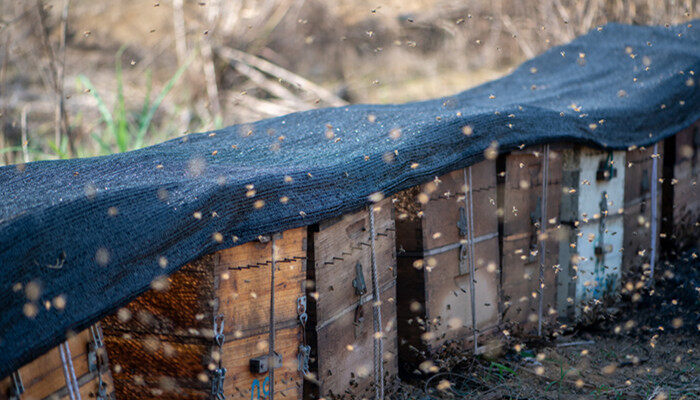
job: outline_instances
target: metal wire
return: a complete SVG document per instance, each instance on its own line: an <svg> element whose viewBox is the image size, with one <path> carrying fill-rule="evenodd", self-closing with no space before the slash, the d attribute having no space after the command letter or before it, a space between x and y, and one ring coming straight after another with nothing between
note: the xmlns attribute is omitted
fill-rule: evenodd
<svg viewBox="0 0 700 400"><path fill-rule="evenodd" d="M378 274L375 239L376 240L375 218L373 206L369 206L370 228L371 259L372 273L372 292L374 301L373 306L374 348L374 367L375 389L375 399L379 400L383 400L385 388L384 377L383 354L382 320L381 315L381 305L378 278Z"/></svg>
<svg viewBox="0 0 700 400"><path fill-rule="evenodd" d="M549 172L549 144L544 144L544 150L542 168L542 181L541 210L540 233L539 237L540 247L540 262L539 273L538 296L538 336L542 336L543 302L544 277L546 260L546 238L547 208L547 188Z"/></svg>

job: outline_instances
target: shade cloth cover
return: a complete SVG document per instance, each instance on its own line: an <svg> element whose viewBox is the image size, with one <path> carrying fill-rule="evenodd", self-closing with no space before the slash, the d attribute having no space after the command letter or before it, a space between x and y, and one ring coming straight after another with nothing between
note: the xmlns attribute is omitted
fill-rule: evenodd
<svg viewBox="0 0 700 400"><path fill-rule="evenodd" d="M669 27L643 27L609 24L524 63L510 75L450 97L398 105L359 105L306 111L207 133L192 134L136 151L95 158L37 162L0 168L0 378L65 340L67 332L83 329L147 290L152 281L205 254L253 240L260 235L316 223L366 206L381 193L386 196L482 160L486 149L497 144L500 153L522 146L567 141L614 149L648 145L674 134L700 118L700 20Z"/></svg>

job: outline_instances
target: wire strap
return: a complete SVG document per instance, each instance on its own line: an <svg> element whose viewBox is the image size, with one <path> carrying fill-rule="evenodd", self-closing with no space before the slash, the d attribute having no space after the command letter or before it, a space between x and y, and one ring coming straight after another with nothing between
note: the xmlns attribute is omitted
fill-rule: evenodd
<svg viewBox="0 0 700 400"><path fill-rule="evenodd" d="M543 314L543 303L544 279L546 259L546 241L547 207L548 180L549 178L549 144L545 144L544 147L542 167L542 177L541 212L540 228L538 238L540 245L540 262L539 273L538 296L538 336L542 336Z"/></svg>
<svg viewBox="0 0 700 400"><path fill-rule="evenodd" d="M79 389L79 385L76 378L74 367L72 362L72 358L68 342L67 341L59 345L59 351L62 363L64 375L69 397L70 400L81 400Z"/></svg>
<svg viewBox="0 0 700 400"><path fill-rule="evenodd" d="M22 379L19 370L12 373L11 378L12 381L9 400L20 400L21 395L24 393L24 387Z"/></svg>
<svg viewBox="0 0 700 400"><path fill-rule="evenodd" d="M374 301L373 304L374 352L374 367L375 389L375 399L384 400L384 385L383 346L382 324L381 311L381 304L379 288L376 249L375 242L376 236L374 206L369 206L370 226L371 259L372 273L372 293Z"/></svg>
<svg viewBox="0 0 700 400"><path fill-rule="evenodd" d="M471 166L463 170L465 186L465 204L467 211L467 224L466 237L468 248L469 275L470 301L471 305L472 327L474 353L477 354L478 344L477 340L478 336L476 310L475 281L475 264L474 221L473 198L472 175Z"/></svg>
<svg viewBox="0 0 700 400"><path fill-rule="evenodd" d="M271 234L271 271L270 286L271 284L270 293L270 308L269 312L270 314L269 323L270 327L269 340L269 351L268 362L270 367L269 370L269 400L274 400L275 364L275 332L275 314L274 310L275 300L275 290L276 252L276 241L275 234Z"/></svg>
<svg viewBox="0 0 700 400"><path fill-rule="evenodd" d="M654 144L652 159L651 188L651 220L650 227L651 231L650 236L651 241L650 246L651 249L650 254L650 282L653 286L655 265L657 249L657 235L658 201L658 157L659 159L658 150L658 143Z"/></svg>

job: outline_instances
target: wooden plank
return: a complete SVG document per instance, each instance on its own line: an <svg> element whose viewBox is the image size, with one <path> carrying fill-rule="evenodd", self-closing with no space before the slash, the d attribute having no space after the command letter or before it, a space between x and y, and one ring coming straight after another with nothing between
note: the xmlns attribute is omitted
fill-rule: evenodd
<svg viewBox="0 0 700 400"><path fill-rule="evenodd" d="M211 394L211 370L218 368L213 332L214 315L223 315L225 342L222 359L222 367L229 369L223 384L226 396L247 386L250 399L250 386L255 378L249 371L249 360L268 351L255 346L264 338L266 344L269 331L272 253L273 249L270 241L248 243L204 257L184 267L167 279L167 284L149 291L128 305L120 312L106 319L107 328L105 333L108 350L115 363L114 375L118 393L125 398L159 398L208 399ZM283 367L277 376L275 390L298 399L302 385L301 376L296 367L296 355L301 339L295 301L305 292L306 240L306 228L297 228L275 236L275 308L277 340L275 348L289 364Z"/></svg>
<svg viewBox="0 0 700 400"><path fill-rule="evenodd" d="M466 240L460 219L461 215L469 212L465 199L469 170L461 169L441 176L420 186L401 193L396 197L397 211L397 250L399 275L397 279L398 328L401 368L403 372L412 373L420 362L430 358L446 344L455 343L463 347L473 339L468 264L460 263L460 248ZM494 331L500 322L498 309L499 279L498 209L495 160L487 160L471 166L474 225L476 281L475 285L477 328L483 334Z"/></svg>
<svg viewBox="0 0 700 400"><path fill-rule="evenodd" d="M700 173L700 121L693 126L677 134L675 139L676 143L676 158L673 170L673 229L672 234L675 239L675 243L679 248L700 245L700 196L698 188L698 177Z"/></svg>
<svg viewBox="0 0 700 400"><path fill-rule="evenodd" d="M459 249L448 251L425 259L426 276L426 293L425 316L428 329L427 334L423 335L423 340L431 352L439 351L441 346L448 341L467 339L471 341L472 331L471 297L469 291L469 274L461 274L459 268ZM475 273L476 324L479 331L486 331L498 325L499 321L498 306L499 281L498 268L498 238L493 238L475 245L475 256L476 260Z"/></svg>
<svg viewBox="0 0 700 400"><path fill-rule="evenodd" d="M21 399L43 399L53 397L61 399L67 398L68 392L66 385L66 379L58 347L56 347L19 369L25 391ZM94 397L98 390L98 379L97 374L88 370L88 344L91 339L90 330L88 329L73 336L67 340L76 377L82 395ZM108 366L104 366L101 374L107 393L114 393L114 388ZM0 394L7 394L11 386L11 376L0 381ZM107 360L103 352L103 360Z"/></svg>
<svg viewBox="0 0 700 400"><path fill-rule="evenodd" d="M323 396L348 395L354 398L372 398L374 373L373 358L374 351L373 346L374 339L373 324L373 302L370 300L362 305L363 318L359 325L355 325L355 312L344 313L331 324L326 325L317 331L318 343L318 379L320 384L319 393ZM384 370L387 375L394 376L398 369L395 302L396 288L390 281L381 293L382 334L384 335Z"/></svg>
<svg viewBox="0 0 700 400"><path fill-rule="evenodd" d="M349 393L357 397L367 393L373 380L372 360L373 356L372 268L371 257L369 211L362 210L339 219L324 222L309 231L313 250L309 252L313 267L309 270L308 277L315 285L309 288L310 328L307 335L312 345L313 368L318 379L318 384L307 384L307 397ZM375 249L378 280L381 296L382 319L386 335L384 341L385 355L389 356L385 363L385 371L390 378L397 374L396 314L395 291L396 257L395 227L391 199L385 199L373 206L376 232ZM365 285L365 295L358 295L352 282L358 278L357 268L358 262L361 267L362 275ZM362 317L356 322L356 316Z"/></svg>
<svg viewBox="0 0 700 400"><path fill-rule="evenodd" d="M465 170L457 170L442 176L436 180L422 186L423 192L429 195L430 201L423 205L423 238L424 250L429 250L456 243L464 239L460 234L457 222L460 218L460 208L466 208L465 201ZM496 170L494 161L486 160L472 166L472 176L473 192L475 237L483 236L497 231L496 176Z"/></svg>
<svg viewBox="0 0 700 400"><path fill-rule="evenodd" d="M249 358L263 356L268 353L268 333L258 335L229 341L224 344L223 353L224 366L227 370L226 379L224 383L224 392L228 398L239 399L261 399L265 397L261 391L259 398L257 389L252 397L251 393L255 380L262 388L265 378L270 374L252 374L249 368ZM297 368L297 353L302 333L300 326L293 327L276 330L275 351L282 356L283 363L280 368L275 369L275 397L282 399L300 399L302 395L302 380L301 375Z"/></svg>
<svg viewBox="0 0 700 400"><path fill-rule="evenodd" d="M368 211L364 210L346 216L341 220L327 226L321 226L314 238L315 258L314 262L316 291L317 324L320 325L340 312L358 301L359 297L355 292L353 281L356 277L356 264L361 264L367 292L371 294L371 255ZM391 200L385 199L375 207L376 249L379 286L395 279L395 225L392 217Z"/></svg>
<svg viewBox="0 0 700 400"><path fill-rule="evenodd" d="M540 238L542 183L543 147L537 147L505 155L505 168L502 172L504 178L503 203L503 226L502 253L503 261L501 297L504 321L512 332L528 332L537 327L539 303L538 295L540 263L540 240L545 239L546 256L544 269L543 308L543 317L550 321L556 315L549 310L556 310L557 288L555 270L559 263L558 227L562 189L562 159L555 150L550 150L548 177L547 185L546 238Z"/></svg>
<svg viewBox="0 0 700 400"><path fill-rule="evenodd" d="M625 175L624 233L623 254L622 264L624 280L639 281L644 271L643 265L649 265L651 249L651 220L652 214L651 206L652 202L651 197L652 180L654 158L658 158L657 165L657 176L662 179L663 173L663 163L661 159L663 155L663 143L659 143L657 154L654 154L652 146L627 151L626 157L627 161ZM657 180L657 231L655 235L660 234L662 203L661 186ZM657 239L657 250L660 242Z"/></svg>
<svg viewBox="0 0 700 400"><path fill-rule="evenodd" d="M617 173L609 180L597 180L597 173L600 163L608 162L609 152L580 146L562 151L563 162L562 166L563 194L561 202L560 219L568 227L560 232L562 238L569 237L569 243L559 245L561 269L557 284L558 289L566 292L566 297L558 296L558 311L567 313L571 310L570 318L579 318L587 302L613 294L619 289L621 278L623 236L623 221L621 213L624 209L624 197L626 152L616 151L612 153L613 166L617 169ZM608 210L603 219L600 204L604 203ZM605 254L596 254L596 248L602 249ZM601 234L601 221L605 224ZM606 196L602 202L604 192Z"/></svg>

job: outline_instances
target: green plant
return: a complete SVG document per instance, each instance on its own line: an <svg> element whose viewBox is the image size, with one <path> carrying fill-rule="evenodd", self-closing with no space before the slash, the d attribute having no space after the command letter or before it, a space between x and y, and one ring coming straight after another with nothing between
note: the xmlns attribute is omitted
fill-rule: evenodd
<svg viewBox="0 0 700 400"><path fill-rule="evenodd" d="M496 362L492 361L489 366L490 370L491 368L495 369L496 373L500 380L505 380L507 375L509 374L514 376L517 374L514 370L507 366L503 364Z"/></svg>
<svg viewBox="0 0 700 400"><path fill-rule="evenodd" d="M146 73L146 94L139 111L133 115L129 112L124 95L121 58L126 47L121 47L116 55L115 69L117 84L117 95L114 110L110 111L89 78L83 75L78 76L78 82L88 90L96 101L105 129L99 133L93 133L92 137L97 142L104 153L123 152L142 147L156 111L176 83L192 61L192 55L178 69L155 98L151 102L151 93L152 83L150 69Z"/></svg>

